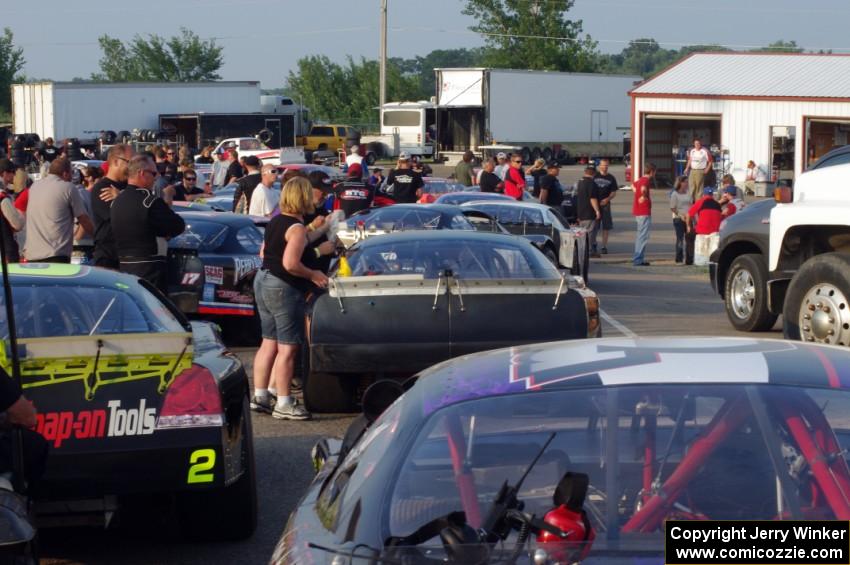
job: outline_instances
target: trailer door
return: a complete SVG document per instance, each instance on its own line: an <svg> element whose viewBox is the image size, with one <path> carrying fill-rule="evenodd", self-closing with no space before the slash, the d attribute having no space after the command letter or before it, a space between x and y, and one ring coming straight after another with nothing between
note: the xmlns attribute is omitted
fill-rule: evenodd
<svg viewBox="0 0 850 565"><path fill-rule="evenodd" d="M591 121L590 140L594 142L608 142L608 110L591 110Z"/></svg>

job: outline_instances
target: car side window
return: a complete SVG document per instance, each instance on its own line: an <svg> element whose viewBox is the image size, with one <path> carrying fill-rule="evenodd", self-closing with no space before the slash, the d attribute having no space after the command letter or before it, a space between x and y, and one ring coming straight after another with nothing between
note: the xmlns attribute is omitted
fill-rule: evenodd
<svg viewBox="0 0 850 565"><path fill-rule="evenodd" d="M347 135L346 128L344 127L337 127L337 132L338 136L343 137L344 137Z"/></svg>

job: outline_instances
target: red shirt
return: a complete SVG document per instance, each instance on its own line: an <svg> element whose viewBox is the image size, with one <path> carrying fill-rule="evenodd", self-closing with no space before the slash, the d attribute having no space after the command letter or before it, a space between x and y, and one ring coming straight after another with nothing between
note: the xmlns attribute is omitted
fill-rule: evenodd
<svg viewBox="0 0 850 565"><path fill-rule="evenodd" d="M633 183L634 189L634 196L632 212L634 216L651 216L651 203L649 181L650 183L650 177L644 176ZM640 203L640 196L645 196L645 200ZM646 193L643 195L643 189L646 188Z"/></svg>
<svg viewBox="0 0 850 565"><path fill-rule="evenodd" d="M26 212L28 203L29 192L29 188L26 188L17 195L15 199L14 204L15 208L22 212Z"/></svg>
<svg viewBox="0 0 850 565"><path fill-rule="evenodd" d="M518 200L522 200L522 195L525 188L525 179L523 174L520 169L513 167L509 167L505 179L505 183L504 194Z"/></svg>
<svg viewBox="0 0 850 565"><path fill-rule="evenodd" d="M696 234L701 235L709 235L719 231L721 223L723 219L721 205L710 195L705 195L702 199L697 201L687 212L690 217L697 217L695 229Z"/></svg>

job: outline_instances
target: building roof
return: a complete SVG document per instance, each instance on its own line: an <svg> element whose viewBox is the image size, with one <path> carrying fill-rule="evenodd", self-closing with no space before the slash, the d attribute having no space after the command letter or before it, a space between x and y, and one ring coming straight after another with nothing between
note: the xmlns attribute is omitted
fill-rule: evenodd
<svg viewBox="0 0 850 565"><path fill-rule="evenodd" d="M635 96L670 95L687 96L777 98L805 98L850 99L850 56L826 54L748 53L729 52L725 53L699 53L693 54L640 84L630 92Z"/></svg>

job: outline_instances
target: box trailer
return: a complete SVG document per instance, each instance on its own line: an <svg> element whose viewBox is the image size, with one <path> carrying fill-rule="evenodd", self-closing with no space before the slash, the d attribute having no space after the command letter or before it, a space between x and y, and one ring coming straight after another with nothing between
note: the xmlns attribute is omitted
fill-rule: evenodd
<svg viewBox="0 0 850 565"><path fill-rule="evenodd" d="M66 138L94 138L102 131L154 130L158 127L160 114L194 113L251 113L260 111L260 83L256 81L224 82L170 83L125 83L49 82L12 84L12 110L15 134L36 133L43 139L49 137L59 140Z"/></svg>
<svg viewBox="0 0 850 565"><path fill-rule="evenodd" d="M525 162L540 157L565 159L582 155L600 157L623 158L623 138L630 134L630 101L627 93L643 78L638 76L479 68L437 68L436 73L436 110L438 156L452 160L468 149L480 154L479 147L496 144L520 146Z"/></svg>
<svg viewBox="0 0 850 565"><path fill-rule="evenodd" d="M179 143L188 143L193 149L199 149L207 145L215 145L225 138L256 137L271 148L291 147L295 145L295 116L275 113L187 113L185 114L163 114L159 116L158 128L167 134L167 140Z"/></svg>

